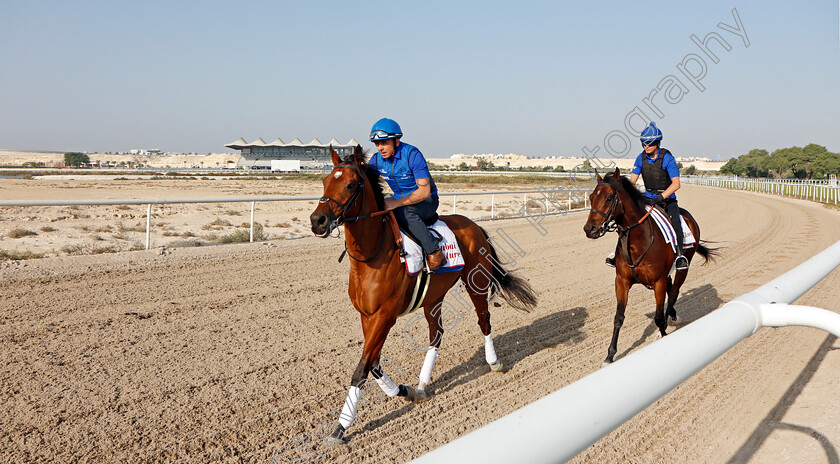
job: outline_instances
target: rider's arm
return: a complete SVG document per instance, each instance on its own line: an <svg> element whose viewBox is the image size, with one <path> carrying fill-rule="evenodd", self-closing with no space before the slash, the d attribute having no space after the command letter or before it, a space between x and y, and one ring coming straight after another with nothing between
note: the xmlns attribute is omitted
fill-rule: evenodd
<svg viewBox="0 0 840 464"><path fill-rule="evenodd" d="M415 179L418 187L418 188L405 197L398 199L390 199L386 201L386 209L392 209L421 202L427 199L431 195L430 178Z"/></svg>
<svg viewBox="0 0 840 464"><path fill-rule="evenodd" d="M675 193L681 186L680 181L680 177L676 176L671 178L672 184L664 191L660 194L665 198L667 198L671 195Z"/></svg>
<svg viewBox="0 0 840 464"><path fill-rule="evenodd" d="M632 173L631 172L630 179L631 184L635 186L638 180L640 174Z"/></svg>

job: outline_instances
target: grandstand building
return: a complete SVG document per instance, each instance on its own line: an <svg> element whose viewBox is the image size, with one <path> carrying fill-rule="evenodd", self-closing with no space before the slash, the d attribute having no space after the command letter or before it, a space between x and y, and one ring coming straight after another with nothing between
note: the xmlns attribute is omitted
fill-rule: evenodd
<svg viewBox="0 0 840 464"><path fill-rule="evenodd" d="M358 142L352 139L345 144L341 144L334 138L326 144L322 143L316 138L306 144L302 143L297 137L291 143L285 143L279 138L269 143L264 142L261 137L250 143L241 138L236 141L224 146L241 151L241 157L237 163L237 168L248 169L271 169L271 160L299 160L302 168L318 168L332 164L330 152L330 145L342 158L352 153Z"/></svg>

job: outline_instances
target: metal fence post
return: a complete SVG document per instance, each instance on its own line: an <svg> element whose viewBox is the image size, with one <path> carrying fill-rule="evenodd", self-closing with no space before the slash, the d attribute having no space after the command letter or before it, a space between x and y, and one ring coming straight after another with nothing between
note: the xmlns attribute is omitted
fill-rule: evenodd
<svg viewBox="0 0 840 464"><path fill-rule="evenodd" d="M150 249L150 235L151 221L151 217L152 205L148 203L147 213L146 236L146 244L145 249L148 250Z"/></svg>
<svg viewBox="0 0 840 464"><path fill-rule="evenodd" d="M251 201L250 222L250 242L254 242L254 217L255 205L255 201L253 201L252 203Z"/></svg>
<svg viewBox="0 0 840 464"><path fill-rule="evenodd" d="M491 219L493 219L495 214L495 194L491 194Z"/></svg>

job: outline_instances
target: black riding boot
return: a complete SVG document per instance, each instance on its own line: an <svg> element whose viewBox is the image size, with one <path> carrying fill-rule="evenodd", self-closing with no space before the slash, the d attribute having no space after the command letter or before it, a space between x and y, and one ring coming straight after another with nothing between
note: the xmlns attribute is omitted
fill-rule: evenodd
<svg viewBox="0 0 840 464"><path fill-rule="evenodd" d="M669 215L676 237L676 247L675 266L677 271L684 271L689 269L689 264L687 259L683 254L683 246L684 238L681 224L679 207L676 200L672 199L667 199L665 207L666 211Z"/></svg>

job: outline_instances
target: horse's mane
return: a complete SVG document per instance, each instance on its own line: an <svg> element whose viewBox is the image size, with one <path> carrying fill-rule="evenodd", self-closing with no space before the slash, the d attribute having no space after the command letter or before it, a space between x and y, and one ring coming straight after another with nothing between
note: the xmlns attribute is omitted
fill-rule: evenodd
<svg viewBox="0 0 840 464"><path fill-rule="evenodd" d="M644 212L646 203L645 197L630 181L627 177L623 176L615 177L614 172L610 172L603 179L615 187L619 186L629 195L640 211Z"/></svg>
<svg viewBox="0 0 840 464"><path fill-rule="evenodd" d="M385 197L381 178L377 170L373 168L366 162L364 156L358 163L359 166L367 179L367 183L371 186L376 203L380 211L385 209ZM355 164L357 161L354 154L350 154L341 161L346 164ZM368 155L368 151L364 150L361 154Z"/></svg>

